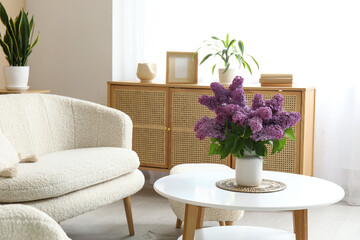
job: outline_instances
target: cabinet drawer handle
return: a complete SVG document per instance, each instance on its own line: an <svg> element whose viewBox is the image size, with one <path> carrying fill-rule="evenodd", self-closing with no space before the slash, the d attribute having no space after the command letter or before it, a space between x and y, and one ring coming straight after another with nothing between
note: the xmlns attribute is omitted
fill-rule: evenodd
<svg viewBox="0 0 360 240"><path fill-rule="evenodd" d="M167 128L167 131L171 131L171 128Z"/></svg>

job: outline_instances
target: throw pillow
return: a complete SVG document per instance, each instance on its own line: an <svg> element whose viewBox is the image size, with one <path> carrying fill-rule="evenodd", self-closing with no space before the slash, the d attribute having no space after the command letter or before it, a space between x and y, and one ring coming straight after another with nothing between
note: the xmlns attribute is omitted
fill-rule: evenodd
<svg viewBox="0 0 360 240"><path fill-rule="evenodd" d="M16 176L17 172L17 166L19 162L19 158L17 152L4 134L0 132L0 177L5 177L10 178Z"/></svg>

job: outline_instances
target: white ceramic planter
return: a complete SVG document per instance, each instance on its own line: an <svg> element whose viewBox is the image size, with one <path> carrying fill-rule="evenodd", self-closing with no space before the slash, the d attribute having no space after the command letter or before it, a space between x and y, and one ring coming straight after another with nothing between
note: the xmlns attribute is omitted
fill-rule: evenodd
<svg viewBox="0 0 360 240"><path fill-rule="evenodd" d="M249 154L245 153L244 157L240 158L236 158L235 173L236 182L238 185L245 186L254 187L259 185L262 181L262 172L263 162L262 158L254 154Z"/></svg>
<svg viewBox="0 0 360 240"><path fill-rule="evenodd" d="M29 66L5 66L4 69L4 75L6 84L6 88L10 90L24 90L28 88L29 72Z"/></svg>
<svg viewBox="0 0 360 240"><path fill-rule="evenodd" d="M137 77L142 81L150 81L154 79L156 75L156 64L152 63L139 63L137 69Z"/></svg>
<svg viewBox="0 0 360 240"><path fill-rule="evenodd" d="M233 80L238 74L238 69L236 68L230 68L224 73L225 68L220 68L218 69L219 73L219 82L222 84L231 84Z"/></svg>

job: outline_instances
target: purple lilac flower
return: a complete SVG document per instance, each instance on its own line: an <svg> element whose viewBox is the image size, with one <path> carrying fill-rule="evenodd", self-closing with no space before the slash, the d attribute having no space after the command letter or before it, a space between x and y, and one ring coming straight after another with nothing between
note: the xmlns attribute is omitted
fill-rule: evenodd
<svg viewBox="0 0 360 240"><path fill-rule="evenodd" d="M257 132L255 132L249 137L255 141L263 141L273 139L277 139L279 140L283 138L284 136L284 132L282 128L278 125L267 125L269 126L264 126L262 130Z"/></svg>
<svg viewBox="0 0 360 240"><path fill-rule="evenodd" d="M293 126L299 121L300 121L301 117L300 113L296 112L282 112L275 116L274 116L272 120L273 124L279 125L283 130L285 130Z"/></svg>
<svg viewBox="0 0 360 240"><path fill-rule="evenodd" d="M236 112L233 116L232 120L235 124L240 125L244 127L245 127L246 122L248 118L247 114L243 111L240 111Z"/></svg>
<svg viewBox="0 0 360 240"><path fill-rule="evenodd" d="M259 108L261 107L265 107L265 102L264 102L262 94L258 93L256 93L253 100L252 107L254 110Z"/></svg>
<svg viewBox="0 0 360 240"><path fill-rule="evenodd" d="M219 103L214 96L211 96L203 95L198 99L199 103L205 106L210 110L213 111L220 105Z"/></svg>
<svg viewBox="0 0 360 240"><path fill-rule="evenodd" d="M272 116L272 112L271 108L267 107L261 107L257 109L256 112L256 113L261 119L266 120L271 118Z"/></svg>
<svg viewBox="0 0 360 240"><path fill-rule="evenodd" d="M256 116L248 120L248 123L252 131L253 132L257 132L261 130L262 130L263 126L263 124L262 126L263 120L258 116Z"/></svg>
<svg viewBox="0 0 360 240"><path fill-rule="evenodd" d="M216 119L219 124L225 124L226 120L227 119L232 122L232 118L235 113L239 111L241 111L241 107L237 105L233 104L229 104L225 106L221 106L217 107L215 111L216 115Z"/></svg>
<svg viewBox="0 0 360 240"><path fill-rule="evenodd" d="M225 138L225 135L224 130L222 125L218 124L214 118L209 118L205 116L199 120L195 125L194 129L196 133L196 137L200 139L201 140L205 139L207 137L214 138L218 138L222 140L226 139Z"/></svg>
<svg viewBox="0 0 360 240"><path fill-rule="evenodd" d="M230 94L237 89L242 88L244 80L241 76L236 76L233 80L232 84L230 84L229 89Z"/></svg>
<svg viewBox="0 0 360 240"><path fill-rule="evenodd" d="M284 101L284 97L280 94L278 93L271 99L265 101L265 104L266 106L271 108L274 114L276 114L282 111L282 105Z"/></svg>
<svg viewBox="0 0 360 240"><path fill-rule="evenodd" d="M247 102L244 91L242 88L241 88L234 90L232 93L232 103L235 104L239 105L240 107L244 107L248 104L248 100Z"/></svg>
<svg viewBox="0 0 360 240"><path fill-rule="evenodd" d="M214 82L209 85L214 93L215 97L219 104L227 103L229 98L229 93L228 91L224 86L217 82Z"/></svg>

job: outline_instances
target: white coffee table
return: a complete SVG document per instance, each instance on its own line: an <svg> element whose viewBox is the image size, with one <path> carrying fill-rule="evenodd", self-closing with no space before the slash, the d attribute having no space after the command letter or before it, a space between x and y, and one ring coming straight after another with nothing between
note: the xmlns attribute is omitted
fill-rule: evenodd
<svg viewBox="0 0 360 240"><path fill-rule="evenodd" d="M183 240L194 240L195 229L202 229L204 208L208 207L226 209L238 209L256 211L274 211L293 210L294 231L296 235L296 240L308 240L308 224L307 209L315 207L330 205L339 201L344 197L344 190L339 186L331 182L318 178L295 174L268 171L264 171L263 178L280 181L286 184L287 188L282 191L270 193L242 193L223 190L216 187L215 183L220 180L230 178L234 178L234 171L208 171L210 172L188 173L184 173L167 176L155 181L154 188L157 193L169 199L185 203L186 204L183 235ZM229 228L219 228L225 235L229 233ZM206 228L200 231L211 231Z"/></svg>

